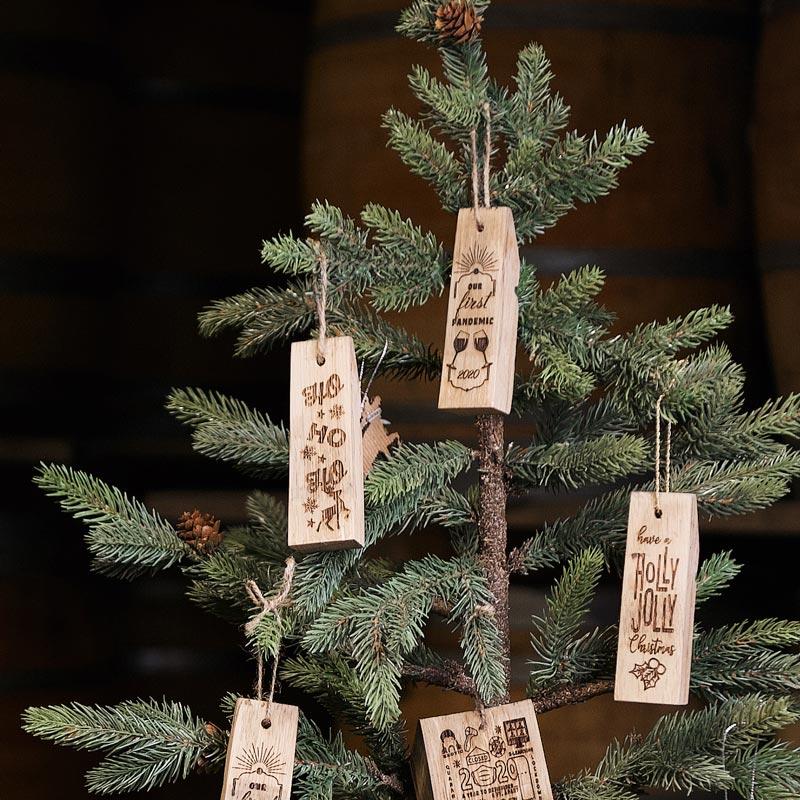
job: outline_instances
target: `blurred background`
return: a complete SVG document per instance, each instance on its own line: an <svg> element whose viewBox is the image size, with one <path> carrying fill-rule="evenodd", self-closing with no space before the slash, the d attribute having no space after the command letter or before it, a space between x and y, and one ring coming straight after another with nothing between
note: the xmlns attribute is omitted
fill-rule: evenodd
<svg viewBox="0 0 800 800"><path fill-rule="evenodd" d="M0 469L5 496L0 513L0 717L4 731L0 770L9 797L21 791L30 800L58 795L65 800L84 796L82 772L97 759L41 743L18 731L19 712L27 705L67 701L106 702L149 695L187 701L199 713L218 720L217 701L228 690L248 691L254 671L237 632L188 604L177 573L127 584L90 575L80 528L30 485L38 460L64 462L84 469L142 498L170 519L197 506L235 524L252 481L191 453L188 436L162 409L171 386L218 388L285 419L289 360L286 349L248 362L232 358L232 340L203 341L196 333L196 313L212 299L272 280L258 258L261 240L300 226L309 202L320 196L355 214L369 200L395 207L451 244L454 226L422 182L408 175L386 143L379 116L389 105L415 110L405 77L414 61L435 68L431 52L392 34L401 0L93 2L89 0L6 0L0 13L0 427ZM656 143L622 175L620 189L597 204L576 209L528 253L545 281L583 263L598 263L609 275L603 301L620 317L619 330L714 302L732 305L737 320L726 340L748 371L748 402L800 389L798 289L800 278L800 4L795 0L496 0L486 19L485 39L494 75L508 81L518 49L533 39L544 44L579 131L602 130L623 119L645 126ZM704 612L714 621L798 613L799 502L790 498L768 512L734 520L701 521L703 554L731 547L747 566L732 592ZM552 777L595 763L611 736L646 728L662 709L619 705L602 698L541 718ZM446 434L469 439L468 425L435 412L435 387L380 383L384 414L406 440ZM537 575L512 586L519 682L524 680L528 625L551 575ZM510 508L511 538L519 541L540 523L571 508L566 499L542 496ZM464 708L464 699L421 688L408 701L409 718ZM216 797L221 777L208 776L159 791L162 797ZM406 321L439 346L441 313L429 311ZM616 618L617 584L609 579L595 610L599 622ZM386 554L402 559L431 542L393 541ZM524 436L526 428L514 422L509 436Z"/></svg>

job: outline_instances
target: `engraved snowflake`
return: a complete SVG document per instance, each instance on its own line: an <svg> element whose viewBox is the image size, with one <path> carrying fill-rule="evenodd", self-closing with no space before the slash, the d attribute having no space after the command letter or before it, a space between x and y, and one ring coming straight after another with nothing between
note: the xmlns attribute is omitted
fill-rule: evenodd
<svg viewBox="0 0 800 800"><path fill-rule="evenodd" d="M318 454L315 448L307 445L301 449L301 455L304 460L311 460Z"/></svg>
<svg viewBox="0 0 800 800"><path fill-rule="evenodd" d="M656 658L651 658L649 661L637 664L629 672L642 682L645 690L655 687L661 677L666 671L666 666Z"/></svg>
<svg viewBox="0 0 800 800"><path fill-rule="evenodd" d="M343 406L340 404L334 404L330 410L330 417L335 420L341 419L343 417L345 412Z"/></svg>
<svg viewBox="0 0 800 800"><path fill-rule="evenodd" d="M304 511L307 513L313 513L318 507L318 503L316 497L308 497L303 504Z"/></svg>

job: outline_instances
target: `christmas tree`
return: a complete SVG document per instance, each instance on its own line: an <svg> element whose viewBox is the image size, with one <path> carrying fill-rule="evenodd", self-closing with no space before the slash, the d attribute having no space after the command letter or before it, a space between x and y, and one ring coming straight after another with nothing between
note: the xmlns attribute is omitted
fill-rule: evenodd
<svg viewBox="0 0 800 800"><path fill-rule="evenodd" d="M715 337L731 323L729 310L715 306L611 336L612 314L598 303L604 273L582 266L543 289L532 264L522 261L518 288L518 341L528 359L517 358L512 412L531 423L531 440L506 446L502 413L478 414L476 450L456 441L393 444L365 476L366 547L293 556L287 547L286 508L262 491L248 498L248 524L224 530L210 514L186 513L177 526L99 478L62 465L42 465L35 481L89 528L85 538L97 572L129 580L174 567L186 574L188 599L241 625L259 663L277 665L279 680L316 700L364 742L357 750L300 714L293 787L300 797L413 797L407 730L399 706L404 686L420 681L472 696L480 709L508 702L512 656L530 663L527 691L538 714L612 691L617 629L587 629L586 616L602 574L623 563L629 493L654 490L655 406L675 428L669 473L673 490L693 494L705 515L743 514L767 507L784 495L800 469L800 455L781 439L800 434L800 398L792 396L745 411L742 370ZM419 120L391 108L383 118L390 143L410 170L429 183L448 212L479 204L511 208L519 245L530 244L579 202L594 201L614 188L620 171L650 143L644 129L618 125L603 137L568 132L569 108L551 89L550 63L537 44L520 51L514 87L499 86L489 75L481 38L487 0L415 1L401 16L398 32L439 50L444 80L419 67L410 73L411 88L425 109ZM800 686L800 623L766 618L713 628L704 626L701 612L695 631L690 685L699 705L665 714L648 734L611 742L599 765L555 784L555 796L577 800L631 800L648 787L690 793L728 789L767 800L800 797L800 753L775 737L800 716L793 694ZM256 355L288 340L317 336L320 265L326 268L325 313L329 333L351 336L366 371L397 379L439 379L441 355L384 316L424 304L445 291L452 260L441 242L398 212L371 203L356 220L321 201L307 215L308 236L281 235L263 244L263 261L283 277L279 288L256 288L214 303L200 315L205 335L236 329L238 355ZM55 743L104 753L87 778L90 791L105 793L154 788L224 764L234 695L225 695L217 721L202 720L180 702L132 700L113 706L64 705L27 709L25 729ZM198 388L173 392L168 409L191 428L195 450L238 467L254 478L288 476L288 429L238 400ZM575 514L549 522L509 553L505 515L506 497L536 490L592 492ZM542 608L531 609L531 650L521 654L509 650L509 578L555 568L561 571ZM376 556L372 546L389 536L422 534L431 525L447 530L451 552L396 564ZM727 589L742 566L724 551L702 562L696 580L696 606ZM460 636L461 660L446 660L426 645L426 622L432 616L444 617Z"/></svg>

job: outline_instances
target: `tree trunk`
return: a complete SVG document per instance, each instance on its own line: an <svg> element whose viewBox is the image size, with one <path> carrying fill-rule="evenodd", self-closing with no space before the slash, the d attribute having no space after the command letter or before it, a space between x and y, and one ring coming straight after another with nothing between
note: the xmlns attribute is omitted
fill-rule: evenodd
<svg viewBox="0 0 800 800"><path fill-rule="evenodd" d="M488 587L494 598L493 604L497 625L500 632L506 678L506 690L504 695L495 699L499 703L508 702L510 683L509 584L509 574L507 566L507 556L506 485L504 471L504 416L496 413L488 413L477 416L476 423L478 430L480 482L480 506L478 520L478 528L481 545L480 556L487 578Z"/></svg>

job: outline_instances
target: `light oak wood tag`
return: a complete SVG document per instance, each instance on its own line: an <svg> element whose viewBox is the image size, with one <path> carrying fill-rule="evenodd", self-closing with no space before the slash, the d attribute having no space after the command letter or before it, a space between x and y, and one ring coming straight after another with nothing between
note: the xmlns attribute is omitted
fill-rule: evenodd
<svg viewBox="0 0 800 800"><path fill-rule="evenodd" d="M553 796L533 704L530 700L485 709L483 726L479 713L471 711L420 720L414 748L413 771L417 800L552 800Z"/></svg>
<svg viewBox="0 0 800 800"><path fill-rule="evenodd" d="M317 341L313 340L293 343L291 351L288 541L289 547L302 551L329 550L364 546L363 449L360 419L360 388L353 343L350 337L326 338L324 365L317 364Z"/></svg>
<svg viewBox="0 0 800 800"><path fill-rule="evenodd" d="M512 212L508 207L481 208L478 215L484 230L478 230L473 209L460 209L458 217L448 307L438 408L466 411L494 410L508 414L511 408L517 340L518 303L516 289L519 281L520 263Z"/></svg>
<svg viewBox="0 0 800 800"><path fill-rule="evenodd" d="M623 581L614 698L618 701L680 705L688 704L699 547L697 503L694 493L660 493L661 518L656 516L654 493L636 492L631 494Z"/></svg>
<svg viewBox="0 0 800 800"><path fill-rule="evenodd" d="M378 455L390 456L389 447L400 440L397 432L387 433L386 428L387 423L383 421L381 414L381 397L377 394L372 400L365 403L361 415L361 423L363 435L363 474L367 475Z"/></svg>
<svg viewBox="0 0 800 800"><path fill-rule="evenodd" d="M290 800L298 723L298 710L296 706L239 698L236 703L227 751L221 800ZM270 725L265 728L262 724L268 710Z"/></svg>

